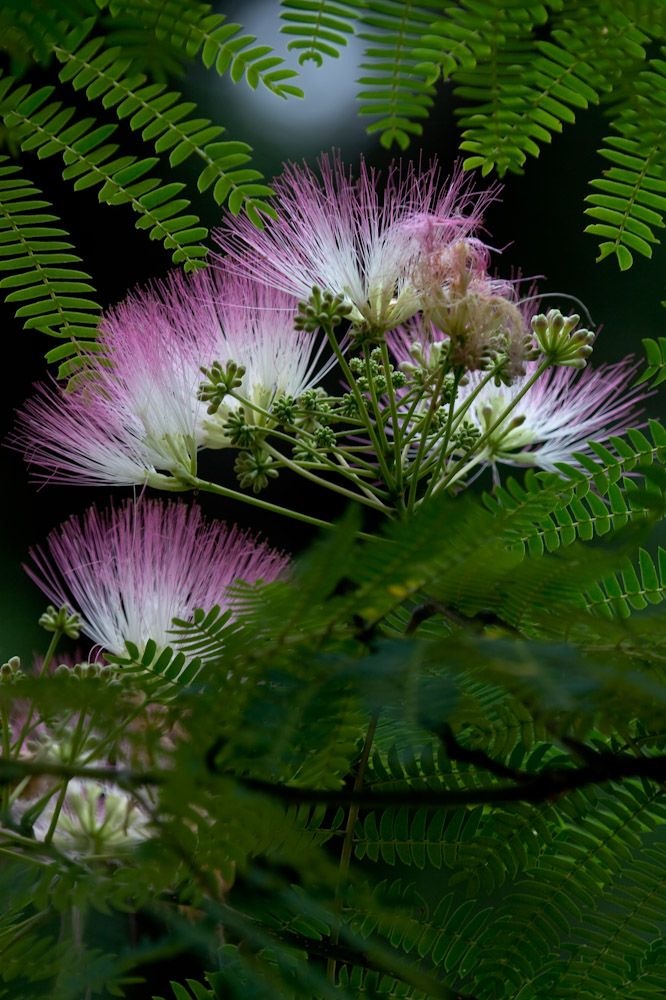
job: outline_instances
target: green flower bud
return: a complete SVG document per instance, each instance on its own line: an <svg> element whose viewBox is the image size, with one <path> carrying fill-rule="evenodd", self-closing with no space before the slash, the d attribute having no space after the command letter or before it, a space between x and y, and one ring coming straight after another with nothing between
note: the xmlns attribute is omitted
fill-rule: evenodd
<svg viewBox="0 0 666 1000"><path fill-rule="evenodd" d="M299 311L295 318L294 325L296 330L304 330L308 332L314 332L319 326L337 327L353 308L346 302L342 296L335 296L329 291L322 291L316 284L308 301L303 300L298 303Z"/></svg>
<svg viewBox="0 0 666 1000"><path fill-rule="evenodd" d="M7 685L13 684L22 679L24 675L20 665L20 657L14 656L0 666L0 684Z"/></svg>
<svg viewBox="0 0 666 1000"><path fill-rule="evenodd" d="M40 617L38 622L46 631L51 632L62 631L68 638L77 639L80 635L81 625L78 613L70 611L67 605L62 605L57 611L53 605L49 605L46 611Z"/></svg>
<svg viewBox="0 0 666 1000"><path fill-rule="evenodd" d="M251 488L256 495L268 485L269 478L277 478L279 472L272 467L273 457L261 451L258 452L242 452L236 459L234 467L241 488Z"/></svg>
<svg viewBox="0 0 666 1000"><path fill-rule="evenodd" d="M245 449L251 448L256 442L258 429L255 426L246 424L246 417L244 407L239 407L239 409L229 414L223 425L223 429L229 438L232 445Z"/></svg>
<svg viewBox="0 0 666 1000"><path fill-rule="evenodd" d="M559 310L553 309L546 315L540 314L532 318L531 323L538 346L547 359L554 365L581 368L585 367L587 358L591 353L594 333L584 328L573 332L580 319L577 314L564 318Z"/></svg>
<svg viewBox="0 0 666 1000"><path fill-rule="evenodd" d="M207 381L202 382L199 389L198 398L209 403L207 410L210 415L215 414L227 394L242 384L242 379L246 371L246 366L236 364L233 360L228 360L224 369L219 361L214 361L209 369L202 366L200 370L206 377Z"/></svg>
<svg viewBox="0 0 666 1000"><path fill-rule="evenodd" d="M335 443L335 434L332 428L321 426L314 431L317 447L325 449L332 447Z"/></svg>
<svg viewBox="0 0 666 1000"><path fill-rule="evenodd" d="M279 423L292 423L294 419L295 409L295 403L294 398L283 394L274 400L271 407L271 416Z"/></svg>

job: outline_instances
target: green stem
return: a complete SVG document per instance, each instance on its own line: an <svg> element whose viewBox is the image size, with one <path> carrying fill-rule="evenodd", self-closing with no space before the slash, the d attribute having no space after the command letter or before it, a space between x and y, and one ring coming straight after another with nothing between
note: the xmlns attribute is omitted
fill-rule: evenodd
<svg viewBox="0 0 666 1000"><path fill-rule="evenodd" d="M330 522L264 501L250 494L245 494L194 476L190 476L187 481L194 489L222 496L229 499L238 500L271 512L280 514L322 528L332 529L336 526ZM362 532L357 532L356 537L372 541L376 540L376 536Z"/></svg>
<svg viewBox="0 0 666 1000"><path fill-rule="evenodd" d="M365 429L369 434L376 457L379 463L382 475L386 484L390 490L392 481L388 467L374 425L367 412L367 400L359 389L354 376L341 350L332 328L328 324L325 328L328 339L339 363L345 378L356 401L357 407Z"/></svg>
<svg viewBox="0 0 666 1000"><path fill-rule="evenodd" d="M361 482L359 485L359 489L367 496L371 499L388 499L388 494L383 490L375 486L371 488ZM347 462L344 456L338 453L336 456L338 460L342 465L346 466ZM375 479L377 473L375 468L374 473Z"/></svg>
<svg viewBox="0 0 666 1000"><path fill-rule="evenodd" d="M432 494L448 486L454 477L458 478L457 474L467 463L474 452L478 452L516 406L532 386L536 382L552 363L551 359L544 359L533 374L527 381L511 402L497 418L494 422L467 451L448 474L433 488Z"/></svg>
<svg viewBox="0 0 666 1000"><path fill-rule="evenodd" d="M501 370L504 362L500 361L495 364L484 376L479 383L465 399L459 409L455 412L453 426L454 431L458 428L463 418L475 400L486 385L493 379L497 372Z"/></svg>
<svg viewBox="0 0 666 1000"><path fill-rule="evenodd" d="M410 487L407 508L410 513L414 511L418 482L420 477L419 472L426 445L426 441L446 372L442 367L421 426L419 443L416 458L409 471Z"/></svg>
<svg viewBox="0 0 666 1000"><path fill-rule="evenodd" d="M105 735L104 739L97 743L91 751L80 760L83 767L97 757L101 757L105 748L111 744L117 735L125 731L127 727L144 709L149 703L150 699L146 696L142 702L127 716L124 717L122 722L107 733Z"/></svg>
<svg viewBox="0 0 666 1000"><path fill-rule="evenodd" d="M401 502L404 489L403 482L402 451L400 429L396 402L395 389L392 382L390 360L386 341L382 339L381 348L383 365L386 379L390 413L393 430L394 468L396 493Z"/></svg>
<svg viewBox="0 0 666 1000"><path fill-rule="evenodd" d="M338 917L337 925L332 928L331 937L331 944L336 946L339 940L341 897L341 890L347 879L353 847L354 832L359 812L359 806L352 804L349 810L341 854L335 900ZM358 792L362 788L381 709L377 710L371 717L366 734L359 764L353 787L354 791ZM331 958L327 963L327 976L334 985L336 973L336 960Z"/></svg>
<svg viewBox="0 0 666 1000"><path fill-rule="evenodd" d="M446 458L448 445L450 441L453 428L454 411L458 388L461 380L464 374L464 369L460 368L456 368L454 372L454 383L452 389L444 434L439 447L439 455L425 492L425 498L429 495L437 478L441 474Z"/></svg>
<svg viewBox="0 0 666 1000"><path fill-rule="evenodd" d="M283 515L322 528L333 528L333 523L308 515L262 500L250 494L246 494L199 478L195 476L188 477L188 482L194 489L222 496L229 499L238 500L264 510Z"/></svg>
<svg viewBox="0 0 666 1000"><path fill-rule="evenodd" d="M309 480L323 487L336 492L348 498L365 504L381 512L389 510L377 500L372 500L332 482L323 479L287 458L265 441L262 446L266 452L280 461L282 465Z"/></svg>
<svg viewBox="0 0 666 1000"><path fill-rule="evenodd" d="M344 476L351 481L360 489L363 485L360 476L377 477L377 469L366 462L367 469L353 469L346 465L341 467L331 460L323 453L318 453L319 462L317 464L324 467L328 471ZM293 446L294 439L285 434L271 430L269 434ZM339 461L344 454L345 449L334 445L329 448ZM267 448L265 437L262 443ZM316 447L316 439L312 439Z"/></svg>
<svg viewBox="0 0 666 1000"><path fill-rule="evenodd" d="M50 845L54 834L67 791L68 784L70 779L66 777L63 781L58 797L47 833L44 840L45 845ZM85 718L85 710L81 710L77 722L67 763L73 764L76 759L81 744Z"/></svg>
<svg viewBox="0 0 666 1000"><path fill-rule="evenodd" d="M63 634L63 629L56 628L52 637L44 659L43 664L38 676L40 679L45 673L49 667L59 641ZM26 721L22 727L15 748L15 756L19 755L26 737L29 733L32 720L35 710L34 700L31 704Z"/></svg>
<svg viewBox="0 0 666 1000"><path fill-rule="evenodd" d="M384 419L382 414L372 373L369 353L366 345L363 345L363 352L365 367L365 374L368 384L368 389L374 418L374 426L376 430L376 444L375 448L376 454L384 480L389 490L393 492L395 488L395 482L387 461L386 457L390 450L384 424Z"/></svg>

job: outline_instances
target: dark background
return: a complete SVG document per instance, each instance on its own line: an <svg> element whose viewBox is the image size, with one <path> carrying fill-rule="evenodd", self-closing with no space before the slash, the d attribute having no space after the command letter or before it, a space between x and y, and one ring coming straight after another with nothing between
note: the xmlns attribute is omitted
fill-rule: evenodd
<svg viewBox="0 0 666 1000"><path fill-rule="evenodd" d="M592 360L614 361L632 352L642 356L641 338L664 334L662 298L666 298L666 249L656 246L652 261L637 257L633 268L622 275L613 259L595 265L597 239L582 232L587 222L583 212L589 179L600 174L605 162L596 152L609 127L601 109L585 112L534 159L529 158L524 177L505 177L502 200L492 205L486 215L486 241L503 250L493 262L504 277L519 269L526 276L538 276L541 292L567 292L583 300L601 334ZM262 87L254 94L243 80L236 85L199 65L170 86L198 104L198 113L226 127L225 139L245 140L255 149L253 164L269 179L280 173L283 161L305 159L312 165L320 152L339 147L345 162L356 166L362 154L373 165L384 169L399 152L383 150L376 137L365 134L366 120L357 118L355 97L363 42L354 39L340 60L328 60L320 70L310 63L301 68L301 83L307 98L282 101ZM0 662L17 653L28 662L33 651L42 648L44 635L34 623L46 602L19 567L30 546L41 543L52 527L94 502L104 507L109 495L104 488L49 486L39 490L31 483L20 455L2 449L3 538L0 549L0 603L3 619L0 635ZM136 216L128 207L99 206L95 190L77 193L61 179L56 159L43 162L25 155L23 169L55 206L97 290L97 299L105 307L122 299L132 287L168 273L172 266L169 254L134 227ZM30 393L30 385L47 371L42 355L55 344L36 331L23 331L6 305L0 314L3 323L5 410L3 437L13 424L12 412ZM306 525L204 495L198 501L212 515L258 530L275 545L296 553L314 536ZM458 138L451 85L439 84L437 106L424 125L424 135L403 155L428 161L437 155L445 177L456 159ZM247 0L243 3L219 3L218 9L285 55L288 38L279 34L279 6L276 0ZM338 499L284 473L262 496L283 505L289 502L327 518L341 511ZM187 180L193 210L212 228L222 216L211 197L197 195L195 163L171 171L166 161L154 170L164 180ZM211 453L202 455L204 466L219 482L234 481L227 456ZM123 125L117 133L138 155L151 155ZM663 401L648 400L650 416L663 414ZM106 120L102 105L80 111ZM60 96L70 104L74 93L63 85ZM297 54L289 54L289 64L297 68ZM131 489L118 490L115 497L131 495Z"/></svg>

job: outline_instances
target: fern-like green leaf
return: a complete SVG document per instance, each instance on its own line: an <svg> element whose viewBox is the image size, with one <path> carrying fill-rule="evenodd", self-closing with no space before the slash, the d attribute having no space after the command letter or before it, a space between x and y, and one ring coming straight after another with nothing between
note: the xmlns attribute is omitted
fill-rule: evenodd
<svg viewBox="0 0 666 1000"><path fill-rule="evenodd" d="M234 84L243 79L255 90L260 83L279 97L304 96L301 89L288 82L298 76L297 71L287 68L283 59L275 55L270 46L255 45L255 36L242 34L242 25L227 22L223 14L211 14L207 4L184 4L179 0L160 0L159 4L146 5L139 0L112 0L111 9L116 16L121 12L130 13L140 19L140 23L154 31L158 39L168 37L173 45L183 49L189 58L200 54L206 68L214 67L220 75L228 72Z"/></svg>
<svg viewBox="0 0 666 1000"><path fill-rule="evenodd" d="M574 825L565 824L538 859L524 869L524 876L504 898L492 923L481 937L482 957L473 979L484 997L488 996L488 986L500 976L507 978L510 989L501 995L514 995L534 979L547 965L549 956L554 960L566 939L580 928L582 914L595 910L600 890L615 898L617 881L641 854L644 834L663 822L666 813L656 786L633 781L611 791L597 790L594 810ZM594 939L594 932L586 927L586 935ZM555 993L564 997L570 993ZM650 942L645 940L644 951Z"/></svg>
<svg viewBox="0 0 666 1000"><path fill-rule="evenodd" d="M547 549L553 551L576 540L589 541L625 524L637 515L644 516L652 507L652 503L638 487L637 479L625 476L639 465L646 467L655 462L666 462L666 431L660 422L652 420L648 422L652 441L643 432L633 429L628 431L625 437L613 436L610 440L613 449L590 442L596 458L581 453L575 456L585 470L562 463L558 465L561 476L528 470L523 486L511 477L491 495L485 494L483 500L490 510L512 509L531 495L538 495L545 486L559 491L561 502L545 515L539 524L528 527L523 540L530 553L537 554Z"/></svg>
<svg viewBox="0 0 666 1000"><path fill-rule="evenodd" d="M658 341L648 338L642 340L646 355L647 367L641 374L634 384L638 385L651 380L654 387L662 383L666 378L666 338L660 337Z"/></svg>
<svg viewBox="0 0 666 1000"><path fill-rule="evenodd" d="M215 994L201 983L192 979L186 979L187 989L184 985L171 981L170 985L173 992L173 996L172 1000L213 1000ZM165 1000L165 998L153 996L153 1000Z"/></svg>
<svg viewBox="0 0 666 1000"><path fill-rule="evenodd" d="M467 16L470 28L476 29L484 44L485 58L472 69L458 71L455 76L455 94L473 102L472 107L459 109L460 123L463 129L462 149L472 154L464 162L465 168L481 167L483 176L495 168L501 176L508 170L519 171L528 153L539 154L536 139L548 141L549 133L544 127L543 118L548 117L546 110L541 111L541 121L530 121L526 113L532 99L529 71L534 55L531 32L535 23L543 23L547 14L542 4L521 4L513 0L508 4L499 0L486 0L478 4L469 4L470 11Z"/></svg>
<svg viewBox="0 0 666 1000"><path fill-rule="evenodd" d="M446 17L441 17L430 24L413 51L414 58L423 61L414 66L416 70L424 74L427 82L434 82L440 75L447 80L460 68L467 71L474 70L477 64L489 56L490 49L479 27L475 22L475 11L458 6L446 8Z"/></svg>
<svg viewBox="0 0 666 1000"><path fill-rule="evenodd" d="M633 610L642 610L651 605L660 604L666 597L666 551L659 546L656 565L650 553L643 548L639 549L637 566L626 558L623 569L619 574L605 575L597 585L587 590L587 596L593 608L603 614L610 616L628 617Z"/></svg>
<svg viewBox="0 0 666 1000"><path fill-rule="evenodd" d="M114 107L119 120L127 119L132 130L140 131L144 141L153 143L157 154L169 152L169 162L172 167L178 166L194 154L203 164L197 183L200 192L212 187L217 205L227 201L233 214L238 214L242 207L255 223L261 226L261 215L275 216L275 210L262 199L273 194L271 188L264 184L262 174L245 166L250 160L251 148L243 142L216 141L225 130L220 126L213 126L208 119L186 118L196 106L190 102L180 103L181 93L167 91L165 84L148 82L145 74L125 73L132 67L120 48L105 48L102 36L83 41L90 25L86 24L70 34L65 45L53 47L58 59L65 64L59 75L62 82L69 81L76 91L84 89L88 100L101 99L106 108Z"/></svg>
<svg viewBox="0 0 666 1000"><path fill-rule="evenodd" d="M658 942L661 936L658 928L666 916L666 885L663 844L652 848L644 848L640 855L635 855L615 887L604 886L596 901L600 908L588 908L582 917L587 931L585 945L570 942L571 957L553 962L539 973L535 982L536 989L547 989L549 982L555 986L555 996L602 996L612 998L626 996L627 984L632 980L632 970L643 967L653 950L649 942ZM652 968L652 985L661 992L666 984L666 968ZM606 907L612 898L612 918ZM631 989L631 996L642 995ZM591 935L588 928L595 930Z"/></svg>
<svg viewBox="0 0 666 1000"><path fill-rule="evenodd" d="M51 44L63 41L70 28L82 20L99 14L98 4L93 0L39 0L27 5L23 0L4 0L0 12L0 34L3 50L9 52L13 66L12 71L17 73L26 68L33 59L44 64L48 62Z"/></svg>
<svg viewBox="0 0 666 1000"><path fill-rule="evenodd" d="M367 127L369 133L379 132L382 145L389 148L395 141L402 150L408 148L410 136L423 134L420 119L426 118L432 105L435 91L433 85L417 67L423 61L412 52L432 21L432 13L424 3L411 0L367 0L359 19L364 29L358 35L369 42L361 68L370 72L359 79L364 88L358 95L362 102L360 114L381 116Z"/></svg>
<svg viewBox="0 0 666 1000"><path fill-rule="evenodd" d="M33 184L21 175L19 166L8 164L8 156L0 159L0 274L0 286L8 303L18 303L16 314L27 328L35 328L46 334L67 341L47 353L47 361L58 361L81 349L92 350L100 306L87 295L94 290L87 273L72 266L82 259L70 252L73 248L64 230L53 226L59 219L47 211L51 206Z"/></svg>
<svg viewBox="0 0 666 1000"><path fill-rule="evenodd" d="M145 176L158 162L157 157L116 156L120 146L106 141L117 128L112 124L98 125L93 117L72 121L75 113L73 108L62 108L60 101L48 102L54 87L47 86L33 92L26 85L11 92L11 80L0 81L0 113L13 138L27 151L36 151L40 159L60 154L65 164L62 178L74 181L75 191L99 186L98 197L101 202L114 205L128 203L138 213L137 228L149 229L150 238L162 240L166 248L173 250L173 260L189 269L201 266L201 259L208 251L197 242L207 237L207 230L201 226L196 215L179 215L189 204L189 200L174 198L185 186L176 182L163 186L158 178Z"/></svg>
<svg viewBox="0 0 666 1000"><path fill-rule="evenodd" d="M600 245L599 261L614 253L622 270L628 269L633 261L633 251L650 258L653 244L659 242L654 230L663 227L666 208L666 175L662 164L666 147L666 61L653 59L646 70L640 73L634 84L634 95L614 123L619 135L607 137L600 154L612 164L602 177L591 181L592 186L602 193L588 195L586 199L592 207L586 209L586 214L601 221L587 226L586 232L607 238Z"/></svg>
<svg viewBox="0 0 666 1000"><path fill-rule="evenodd" d="M284 33L295 37L288 45L288 49L300 51L299 60L300 65L311 59L320 67L325 56L338 58L339 49L347 44L347 35L352 35L354 30L350 17L349 7L358 7L359 3L324 0L282 0L282 9L281 18L287 23L280 29Z"/></svg>
<svg viewBox="0 0 666 1000"><path fill-rule="evenodd" d="M561 131L563 124L574 123L576 111L585 109L618 84L621 73L645 57L644 45L649 39L621 11L610 8L602 11L591 5L567 6L561 18L553 16L548 40L535 38L534 28L546 22L547 12L542 4L485 2L471 5L473 18L478 20L477 27L490 52L473 70L456 73L456 94L475 102L471 109L463 108L459 112L464 130L461 148L473 154L464 161L467 168L480 167L484 174L495 168L501 176L506 171L520 172L528 155L538 156L541 143L550 143L552 133Z"/></svg>

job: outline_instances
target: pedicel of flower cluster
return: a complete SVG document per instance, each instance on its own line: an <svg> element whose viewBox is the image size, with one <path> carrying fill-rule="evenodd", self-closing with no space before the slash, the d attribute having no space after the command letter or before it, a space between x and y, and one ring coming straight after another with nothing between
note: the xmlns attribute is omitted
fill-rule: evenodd
<svg viewBox="0 0 666 1000"><path fill-rule="evenodd" d="M142 499L100 512L93 506L81 517L73 517L47 538L47 550L31 549L31 565L25 567L30 576L52 600L76 609L81 619L81 631L103 650L118 656L125 655L127 641L143 650L149 638L160 647L168 646L173 617L190 620L197 608L230 607L234 603L227 590L238 578L248 583L273 581L287 570L287 558L234 526L230 528L219 522L206 523L198 507Z"/></svg>

